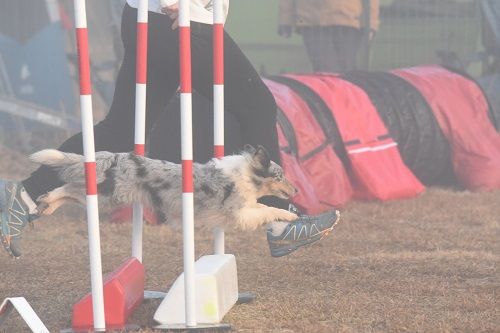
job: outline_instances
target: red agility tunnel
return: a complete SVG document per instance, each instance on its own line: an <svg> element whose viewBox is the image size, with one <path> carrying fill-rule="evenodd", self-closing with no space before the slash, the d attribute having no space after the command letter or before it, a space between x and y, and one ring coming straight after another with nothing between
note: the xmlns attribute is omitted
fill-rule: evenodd
<svg viewBox="0 0 500 333"><path fill-rule="evenodd" d="M389 200L413 197L423 191L424 187L404 163L397 148L397 144L389 134L377 111L367 95L362 89L334 75L287 75L287 77L294 79L313 91L324 101L336 121L347 155L349 163L349 175L354 188L356 197L360 199L368 199Z"/></svg>
<svg viewBox="0 0 500 333"><path fill-rule="evenodd" d="M299 189L299 195L294 200L295 204L310 214L328 209L330 205L342 206L352 199L355 190L355 198L386 200L414 197L424 190L423 183L429 186L449 186L459 183L472 190L500 189L500 137L489 118L488 102L480 88L471 78L438 66L423 66L387 72L359 71L337 75L324 73L302 75L294 74L275 76L265 80L278 105L277 120L278 139L281 151L281 160L286 175ZM165 136L160 142L171 142L175 140L174 129L166 131L160 126ZM155 155L167 160L176 159L173 155ZM240 137L235 130L235 138L227 141L236 142ZM209 111L201 110L200 118ZM199 124L206 124L206 119ZM239 128L235 121L234 128Z"/></svg>
<svg viewBox="0 0 500 333"><path fill-rule="evenodd" d="M488 103L483 93L477 84L468 78L439 66L423 66L419 67L394 70L393 73L408 81L419 90L429 104L440 127L451 146L453 169L459 181L469 190L484 191L500 189L500 136L495 129L488 116Z"/></svg>
<svg viewBox="0 0 500 333"><path fill-rule="evenodd" d="M121 266L107 277L104 282L104 306L106 329L123 329L126 325L129 317L137 307L141 304L143 300L145 281L145 272L143 264L135 258L130 258L124 262ZM91 295L90 293L73 306L72 328L76 331L87 331L93 329L93 312Z"/></svg>
<svg viewBox="0 0 500 333"><path fill-rule="evenodd" d="M278 116L278 131L282 162L286 175L299 190L298 194L293 199L294 203L310 215L326 211L334 207L345 205L352 198L352 189L349 179L341 161L337 156L319 124L312 114L307 104L291 89L285 85L269 80L264 81L273 94L280 109Z"/></svg>

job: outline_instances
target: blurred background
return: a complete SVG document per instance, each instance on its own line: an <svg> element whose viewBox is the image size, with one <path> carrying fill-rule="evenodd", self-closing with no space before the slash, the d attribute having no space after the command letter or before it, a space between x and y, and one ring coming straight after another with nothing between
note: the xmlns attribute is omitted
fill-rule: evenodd
<svg viewBox="0 0 500 333"><path fill-rule="evenodd" d="M77 62L73 26L73 0L0 0L0 144L27 153L43 147L55 146L80 128L77 76L75 66ZM380 0L379 29L371 39L364 33L358 54L357 68L363 70L385 70L425 64L440 64L458 69L473 77L482 87L494 108L500 107L500 0ZM293 32L289 38L278 35L279 0L232 0L226 29L262 75L267 76L287 72L311 72L313 69L300 34ZM120 16L125 0L87 0L87 6L91 59L95 121L103 119L112 98L115 77L121 61Z"/></svg>

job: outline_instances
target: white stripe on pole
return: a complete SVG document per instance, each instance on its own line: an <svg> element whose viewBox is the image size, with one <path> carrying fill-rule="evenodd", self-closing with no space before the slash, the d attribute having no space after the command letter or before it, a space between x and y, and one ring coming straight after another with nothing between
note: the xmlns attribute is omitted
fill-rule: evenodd
<svg viewBox="0 0 500 333"><path fill-rule="evenodd" d="M179 27L190 27L190 1L188 0L179 0Z"/></svg>
<svg viewBox="0 0 500 333"><path fill-rule="evenodd" d="M196 327L197 325L196 313L195 266L194 267L195 257L194 230L194 223L193 225L194 215L193 209L194 201L194 197L193 193L182 193L183 223L183 254L184 274L185 296L185 307L186 327Z"/></svg>
<svg viewBox="0 0 500 333"><path fill-rule="evenodd" d="M213 90L214 94L214 146L224 146L224 85L214 84Z"/></svg>
<svg viewBox="0 0 500 333"><path fill-rule="evenodd" d="M87 28L86 12L85 1L83 0L74 0L75 20L75 28Z"/></svg>
<svg viewBox="0 0 500 333"><path fill-rule="evenodd" d="M148 0L139 0L137 12L137 25L136 29L137 37L136 83L135 104L135 131L134 135L135 153L142 155L144 154L145 136L146 110L146 94L147 86L146 82L147 70L147 38L148 16ZM143 206L139 203L133 203L133 210L132 245L132 256L142 262L143 258Z"/></svg>
<svg viewBox="0 0 500 333"><path fill-rule="evenodd" d="M93 122L92 99L92 95L81 95L80 99L82 126L83 146L84 162L95 162L95 150L94 141Z"/></svg>
<svg viewBox="0 0 500 333"><path fill-rule="evenodd" d="M213 11L214 19L214 23L217 23L224 24L225 16L223 5L223 0L214 0L214 13Z"/></svg>
<svg viewBox="0 0 500 333"><path fill-rule="evenodd" d="M224 228L220 226L216 226L213 231L214 243L214 254L219 255L224 254L225 252L225 238L224 240L225 235Z"/></svg>
<svg viewBox="0 0 500 333"><path fill-rule="evenodd" d="M133 211L132 238L132 256L141 262L142 262L143 258L143 216L144 214L143 209L143 205L140 203L134 203L132 207L133 207Z"/></svg>
<svg viewBox="0 0 500 333"><path fill-rule="evenodd" d="M86 198L89 241L90 256L91 276L94 327L95 331L105 330L105 316L104 307L103 284L100 244L99 222L98 199L97 195L87 195Z"/></svg>
<svg viewBox="0 0 500 333"><path fill-rule="evenodd" d="M192 128L192 93L181 93L180 96L181 120L181 138L182 142L181 153L181 159L185 161L186 160L193 160L193 151Z"/></svg>
<svg viewBox="0 0 500 333"><path fill-rule="evenodd" d="M135 108L136 112L135 115L135 144L145 144L145 131L146 111L145 113L146 107L146 84L136 83L136 93Z"/></svg>
<svg viewBox="0 0 500 333"><path fill-rule="evenodd" d="M138 11L137 22L144 23L148 23L148 0L139 0L138 5Z"/></svg>

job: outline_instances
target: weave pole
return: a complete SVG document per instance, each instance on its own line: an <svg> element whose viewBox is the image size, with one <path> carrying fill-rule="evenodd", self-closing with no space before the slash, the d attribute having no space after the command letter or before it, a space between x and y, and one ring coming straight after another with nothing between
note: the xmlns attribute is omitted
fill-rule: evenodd
<svg viewBox="0 0 500 333"><path fill-rule="evenodd" d="M135 122L134 145L134 151L136 155L145 156L145 132L146 110L147 71L147 56L148 34L148 0L139 0L137 11L137 28L136 75L135 108ZM133 203L133 210L132 247L132 256L142 262L143 224L143 205L140 203Z"/></svg>
<svg viewBox="0 0 500 333"><path fill-rule="evenodd" d="M93 116L91 90L89 50L85 0L74 0L75 20L76 35L79 64L80 88L80 98L85 172L86 180L86 202L89 243L89 249L93 314L94 331L105 331L105 322L101 254L99 224L99 216L97 194L96 171L94 138L93 125Z"/></svg>
<svg viewBox="0 0 500 333"><path fill-rule="evenodd" d="M224 157L224 19L223 0L214 0L213 11L213 69L214 73L213 77L214 111L214 157L219 158Z"/></svg>
<svg viewBox="0 0 500 333"><path fill-rule="evenodd" d="M185 311L186 327L197 327L196 314L195 268L194 270L195 253L194 240L194 207L193 184L193 157L192 122L192 90L191 73L190 8L190 0L179 0L179 50L180 72L180 101L181 123L181 148L182 170L182 189L183 187L182 199L183 246Z"/></svg>
<svg viewBox="0 0 500 333"><path fill-rule="evenodd" d="M223 0L214 0L213 7L213 94L214 122L214 158L220 158L224 157L224 17ZM214 254L225 254L224 228L220 227L216 227L213 232L214 236Z"/></svg>

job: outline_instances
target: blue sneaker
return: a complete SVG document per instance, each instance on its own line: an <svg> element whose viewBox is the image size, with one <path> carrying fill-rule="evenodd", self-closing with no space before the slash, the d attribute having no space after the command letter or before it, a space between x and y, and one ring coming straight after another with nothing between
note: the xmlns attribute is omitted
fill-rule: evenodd
<svg viewBox="0 0 500 333"><path fill-rule="evenodd" d="M279 257L287 255L301 247L312 243L322 239L329 233L338 222L340 218L340 212L337 210L331 210L319 215L311 216L304 215L300 216L294 221L290 222L280 236L274 236L271 229L267 229L267 238L270 249L271 256L275 257Z"/></svg>
<svg viewBox="0 0 500 333"><path fill-rule="evenodd" d="M0 180L0 240L4 248L12 257L17 258L21 256L21 251L20 242L22 232L28 222L31 222L37 218L37 215L30 215L28 207L21 198L21 192L25 191L24 187L20 182Z"/></svg>

